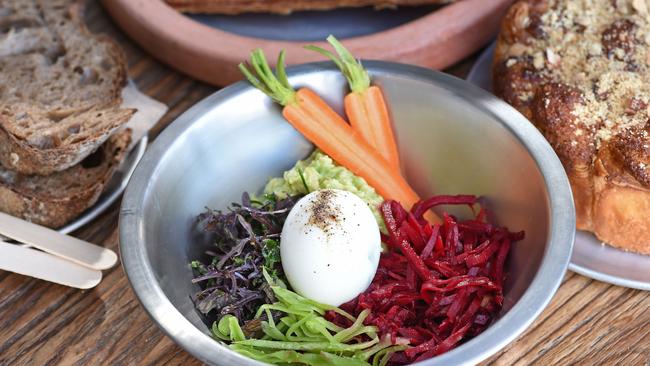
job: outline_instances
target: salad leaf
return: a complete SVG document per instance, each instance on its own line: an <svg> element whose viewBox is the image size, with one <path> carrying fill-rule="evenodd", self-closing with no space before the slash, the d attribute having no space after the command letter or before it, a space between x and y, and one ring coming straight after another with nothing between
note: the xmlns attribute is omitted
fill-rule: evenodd
<svg viewBox="0 0 650 366"><path fill-rule="evenodd" d="M229 347L239 353L254 359L272 364L302 364L315 366L328 365L353 366L385 365L395 352L402 351L406 348L406 344L394 344L389 337L381 340L377 334L378 327L363 325L371 311L365 310L356 318L340 309L307 299L283 287L281 283L276 283L267 272L263 270L265 279L279 301L272 304L261 305L255 319L262 319L265 315L267 320L261 320L263 335L255 338L246 338L235 317L228 314L212 327L214 337L230 343ZM349 327L341 327L325 319L324 314L331 311L349 320ZM275 317L270 315L273 310L279 314Z"/></svg>
<svg viewBox="0 0 650 366"><path fill-rule="evenodd" d="M280 244L278 240L272 239L265 239L262 243L262 255L264 259L264 267L269 271L271 276L278 279L278 275L275 270L281 262L280 253Z"/></svg>
<svg viewBox="0 0 650 366"><path fill-rule="evenodd" d="M224 212L210 209L198 216L198 226L200 230L213 234L215 244L208 253L209 260L205 261L195 260L189 263L195 274L192 283L198 283L202 289L193 297L197 310L214 319L224 319L228 322L237 321L244 323L253 319L260 305L276 302L276 298L264 276L265 271L276 283L282 283L284 276L280 260L280 251L279 238L285 220L289 212L299 197L290 197L283 199L269 197L263 202L252 200L248 194L244 193L240 204L234 203ZM244 326L244 333L251 334L261 331L262 323L258 320Z"/></svg>

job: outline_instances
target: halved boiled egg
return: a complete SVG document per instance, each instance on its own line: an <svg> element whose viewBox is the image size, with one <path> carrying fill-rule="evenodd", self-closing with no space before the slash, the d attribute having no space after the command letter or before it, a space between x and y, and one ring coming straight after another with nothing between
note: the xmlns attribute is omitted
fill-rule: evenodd
<svg viewBox="0 0 650 366"><path fill-rule="evenodd" d="M325 189L310 193L297 202L289 214L282 230L280 245L282 264L286 276L293 290L304 297L329 305L338 306L354 298L368 288L377 270L381 249L381 241L379 227L372 212L365 202L351 192L333 189Z"/></svg>

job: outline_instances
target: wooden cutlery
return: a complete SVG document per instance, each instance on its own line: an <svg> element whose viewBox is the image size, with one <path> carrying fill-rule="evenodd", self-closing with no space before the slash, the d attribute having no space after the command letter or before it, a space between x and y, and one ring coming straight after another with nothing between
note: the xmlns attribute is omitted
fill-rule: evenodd
<svg viewBox="0 0 650 366"><path fill-rule="evenodd" d="M0 240L0 269L14 272L76 288L86 289L94 287L101 281L102 275L101 270L105 270L114 266L118 260L117 254L113 251L61 233L51 229L22 220L0 212L0 234L6 237L27 245L19 245Z"/></svg>

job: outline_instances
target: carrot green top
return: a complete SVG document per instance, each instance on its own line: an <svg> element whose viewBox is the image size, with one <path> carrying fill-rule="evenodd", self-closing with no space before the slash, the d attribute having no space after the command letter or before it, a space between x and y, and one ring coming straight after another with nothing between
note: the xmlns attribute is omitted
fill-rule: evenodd
<svg viewBox="0 0 650 366"><path fill-rule="evenodd" d="M296 101L296 92L289 83L285 69L285 52L283 49L279 54L276 66L275 75L270 67L262 50L257 48L251 53L250 66L243 63L239 63L239 68L249 82L254 86L266 94L279 104L285 106ZM252 65L252 71L248 69Z"/></svg>
<svg viewBox="0 0 650 366"><path fill-rule="evenodd" d="M345 76L352 92L361 93L370 87L370 78L367 72L360 62L332 35L329 35L326 40L332 45L338 56L331 52L322 48L312 45L305 46L306 49L312 50L320 53L326 57L332 60Z"/></svg>

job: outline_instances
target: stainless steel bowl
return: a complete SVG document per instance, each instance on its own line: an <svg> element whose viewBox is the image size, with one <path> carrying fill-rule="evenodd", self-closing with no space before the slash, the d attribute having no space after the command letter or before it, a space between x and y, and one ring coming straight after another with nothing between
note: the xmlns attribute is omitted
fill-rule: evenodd
<svg viewBox="0 0 650 366"><path fill-rule="evenodd" d="M521 334L548 304L563 278L571 254L575 225L574 208L568 180L558 159L542 135L519 113L491 95L463 81L435 71L393 63L365 62L377 84L381 84L391 107L406 176L421 195L469 193L486 196L495 220L514 230L525 230L527 238L513 246L507 266L508 274L505 291L505 304L499 319L482 334L452 351L421 363L429 366L472 364L489 357ZM268 98L245 83L237 83L210 96L182 115L157 138L139 165L126 191L120 215L120 248L124 268L135 293L156 323L176 342L199 359L213 365L260 365L237 354L210 338L208 328L189 298L198 288L191 284L192 273L188 263L203 254L209 243L193 230L194 219L205 207L220 208L239 199L242 191L258 192L270 176L276 176L310 153L313 147L281 117L280 110ZM290 68L290 81L296 86L309 85L339 110L346 83L330 63L316 63Z"/></svg>

